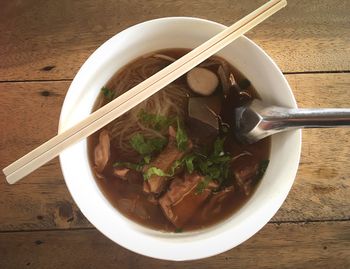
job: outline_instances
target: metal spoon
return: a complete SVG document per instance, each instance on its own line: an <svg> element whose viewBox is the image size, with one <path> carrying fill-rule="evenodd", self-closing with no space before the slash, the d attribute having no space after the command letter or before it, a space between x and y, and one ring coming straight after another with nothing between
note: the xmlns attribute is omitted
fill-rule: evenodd
<svg viewBox="0 0 350 269"><path fill-rule="evenodd" d="M238 140L245 143L254 143L268 136L284 131L303 128L320 128L341 127L350 126L350 108L333 108L311 109L293 109L282 107L268 105L259 100L254 100L250 105L237 108L236 111L235 127Z"/></svg>

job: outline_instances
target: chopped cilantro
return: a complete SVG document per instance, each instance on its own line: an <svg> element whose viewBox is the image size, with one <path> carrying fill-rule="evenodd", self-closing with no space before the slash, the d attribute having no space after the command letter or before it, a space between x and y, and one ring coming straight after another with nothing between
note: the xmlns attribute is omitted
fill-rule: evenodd
<svg viewBox="0 0 350 269"><path fill-rule="evenodd" d="M171 167L168 173L167 173L156 167L150 167L144 174L144 178L145 180L149 179L150 176L154 175L171 177L175 175L176 170L182 166L184 162L184 159L179 159L181 160L176 160Z"/></svg>
<svg viewBox="0 0 350 269"><path fill-rule="evenodd" d="M230 178L231 172L230 166L232 157L224 151L224 143L225 139L221 138L217 138L214 143L214 147L213 152L209 156L199 155L193 160L195 170L199 171L206 179L198 184L198 189L197 193L200 193L202 189L205 189L209 183L210 180L215 180L221 183Z"/></svg>
<svg viewBox="0 0 350 269"><path fill-rule="evenodd" d="M219 139L221 138L217 138L214 143L214 150L213 155L216 156L220 156L224 155L224 150L223 145L224 147L225 138Z"/></svg>
<svg viewBox="0 0 350 269"><path fill-rule="evenodd" d="M186 168L189 173L193 173L194 169L194 165L193 161L195 160L196 156L194 155L189 155L184 158L185 165L186 163Z"/></svg>
<svg viewBox="0 0 350 269"><path fill-rule="evenodd" d="M149 164L151 159L151 156L148 155L143 158L143 159L145 163L145 164Z"/></svg>
<svg viewBox="0 0 350 269"><path fill-rule="evenodd" d="M101 91L108 101L109 101L113 100L115 93L113 91L106 87L102 87Z"/></svg>
<svg viewBox="0 0 350 269"><path fill-rule="evenodd" d="M169 175L162 170L156 167L151 167L143 174L144 180L148 180L151 176L155 175L160 176L167 176Z"/></svg>
<svg viewBox="0 0 350 269"><path fill-rule="evenodd" d="M139 134L135 134L130 140L131 145L140 155L145 156L153 154L153 153L161 151L166 144L168 139L164 138L153 138L147 139L142 135L138 133Z"/></svg>
<svg viewBox="0 0 350 269"><path fill-rule="evenodd" d="M269 164L269 160L262 160L259 165L259 166L256 178L257 180L261 179L264 175Z"/></svg>
<svg viewBox="0 0 350 269"><path fill-rule="evenodd" d="M174 121L174 118L170 118L162 115L156 114L147 113L143 109L139 112L138 116L140 121L148 127L153 129L157 131L163 131L167 129Z"/></svg>
<svg viewBox="0 0 350 269"><path fill-rule="evenodd" d="M174 232L177 233L182 233L183 231L183 229L181 228L176 228Z"/></svg>
<svg viewBox="0 0 350 269"><path fill-rule="evenodd" d="M181 159L175 161L168 172L165 172L160 169L156 167L150 167L144 174L144 178L145 180L149 179L150 176L155 175L161 176L172 177L175 175L177 169L186 165L187 171L191 174L194 170L194 166L193 162L196 156L192 154L193 155L188 155L184 157Z"/></svg>
<svg viewBox="0 0 350 269"><path fill-rule="evenodd" d="M179 159L181 160L177 160L175 161L170 169L169 174L169 176L173 176L178 168L180 168L183 164L183 159Z"/></svg>
<svg viewBox="0 0 350 269"><path fill-rule="evenodd" d="M168 172L167 176L174 176L176 172L177 169L184 166L185 163L186 167L186 168L189 173L192 173L194 170L194 166L193 162L196 156L193 154L189 155L184 156L182 159L180 159L175 161L170 169L169 174Z"/></svg>
<svg viewBox="0 0 350 269"><path fill-rule="evenodd" d="M232 158L224 149L225 138L219 137L215 140L213 150L204 154L195 151L174 162L168 171L164 171L156 167L150 165L148 169L143 174L144 179L148 180L151 176L155 175L163 177L173 177L180 169L184 169L190 174L196 171L205 178L197 185L196 193L202 193L208 186L211 180L215 180L220 184L233 176L230 167ZM130 140L130 144L143 158L139 164L125 163L116 163L115 166L120 166L127 167L141 172L145 165L151 163L151 159L154 155L162 150L168 142L166 138L147 138L139 133L133 136ZM161 115L151 114L141 110L138 116L140 121L146 126L160 132L163 131L176 121L177 126L175 138L176 140L176 145L179 150L184 151L188 148L188 143L189 139L184 128L182 123L179 118L169 118ZM257 176L261 178L266 169L268 162L261 164ZM104 88L104 94L108 96L108 89Z"/></svg>
<svg viewBox="0 0 350 269"><path fill-rule="evenodd" d="M221 126L221 132L224 134L228 134L229 130L229 125L225 124L221 124L220 128Z"/></svg>
<svg viewBox="0 0 350 269"><path fill-rule="evenodd" d="M143 165L144 164L138 164L127 162L117 162L113 164L113 167L123 167L131 169L138 171L142 171Z"/></svg>
<svg viewBox="0 0 350 269"><path fill-rule="evenodd" d="M180 168L184 167L189 174L193 173L195 171L199 172L203 177L204 175L204 180L197 185L197 189L196 193L201 193L208 185L211 180L215 180L221 184L221 183L230 178L231 174L230 164L232 159L230 155L224 151L224 139L218 137L214 144L214 148L212 153L208 156L197 152L193 152L174 162L169 170L170 171L162 171L161 169L154 167L149 168L144 175L146 181L150 176L154 175L171 177L175 175L176 171Z"/></svg>
<svg viewBox="0 0 350 269"><path fill-rule="evenodd" d="M197 184L196 191L195 193L198 194L204 193L203 192L207 187L209 183L212 179L208 177L205 177L202 181Z"/></svg>
<svg viewBox="0 0 350 269"><path fill-rule="evenodd" d="M177 118L177 125L176 138L177 148L182 151L185 151L187 149L188 143L188 139L187 135L185 131L181 125L179 118Z"/></svg>

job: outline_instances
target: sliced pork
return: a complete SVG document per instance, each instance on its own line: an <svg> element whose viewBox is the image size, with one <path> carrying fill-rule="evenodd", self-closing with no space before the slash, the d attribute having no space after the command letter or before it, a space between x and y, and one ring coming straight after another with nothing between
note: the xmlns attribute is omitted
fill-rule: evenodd
<svg viewBox="0 0 350 269"><path fill-rule="evenodd" d="M251 193L253 186L254 180L256 179L258 172L258 164L256 163L251 165L241 168L234 172L236 182L239 187L247 196Z"/></svg>
<svg viewBox="0 0 350 269"><path fill-rule="evenodd" d="M176 161L182 158L186 152L181 151L177 148L176 141L176 133L173 127L169 127L169 141L167 145L163 151L148 165L144 167L143 171L145 172L151 167L155 167L165 172L169 172L170 169L174 163ZM158 193L162 192L166 186L167 181L167 177L155 175L152 175L149 179L145 181L143 187L145 192ZM188 144L188 150L193 146L190 141Z"/></svg>
<svg viewBox="0 0 350 269"><path fill-rule="evenodd" d="M159 203L165 215L176 227L180 228L189 221L191 217L202 205L206 200L211 193L211 189L204 189L201 193L197 193L197 185L205 178L197 174L185 174L184 178L175 178L171 183L168 191L159 199Z"/></svg>
<svg viewBox="0 0 350 269"><path fill-rule="evenodd" d="M94 154L94 158L95 168L97 173L102 173L110 157L110 140L109 136L108 131L104 130L100 132L99 137L99 142L97 146L95 148Z"/></svg>

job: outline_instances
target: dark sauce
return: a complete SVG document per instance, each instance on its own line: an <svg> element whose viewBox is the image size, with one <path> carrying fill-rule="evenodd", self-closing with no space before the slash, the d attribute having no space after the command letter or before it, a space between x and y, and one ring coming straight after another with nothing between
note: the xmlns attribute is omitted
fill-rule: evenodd
<svg viewBox="0 0 350 269"><path fill-rule="evenodd" d="M149 201L143 190L142 181L137 179L132 183L116 178L113 174L113 168L112 164L118 161L136 161L134 157L118 155L118 148L112 149L108 166L103 173L104 180L95 176L96 180L102 192L113 206L126 217L144 226L157 230L173 232L177 229L168 221L159 205L156 205ZM238 188L226 199L219 212L210 214L209 216L203 217L200 209L180 231L185 231L196 230L208 227L228 218L235 212L251 197L259 182L259 180L253 183L253 188L248 196ZM233 162L232 167L233 170L243 167L252 163L257 163L269 159L270 149L270 138L267 138L251 145L241 145L233 135L228 137L225 143L225 150L231 153L232 156L236 156L244 151L252 153L240 158ZM234 91L225 99L220 115L223 121L233 127L234 109L239 106L246 104L252 100L259 97L253 86L241 73L228 63L230 70L234 75L237 82L252 98L240 95ZM107 86L113 89L120 76L121 77L139 61L145 61L144 56L130 63L125 66L113 76L107 84ZM99 131L88 138L88 150L91 167L93 167L94 149L98 142ZM189 50L185 49L168 49L155 52L167 55L176 59L186 54ZM95 104L93 111L97 109L108 102L101 94ZM185 76L182 77L173 82L184 87L188 88ZM129 89L136 85L128 85ZM160 65L160 69L166 67ZM126 202L131 200L135 203Z"/></svg>

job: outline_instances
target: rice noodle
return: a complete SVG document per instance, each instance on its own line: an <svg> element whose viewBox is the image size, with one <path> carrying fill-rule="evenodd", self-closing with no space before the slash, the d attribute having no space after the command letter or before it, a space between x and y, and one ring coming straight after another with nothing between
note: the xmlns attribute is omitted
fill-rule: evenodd
<svg viewBox="0 0 350 269"><path fill-rule="evenodd" d="M132 155L133 151L129 141L134 134L141 133L145 138L166 137L166 131L157 131L147 127L139 119L139 115L142 110L148 113L166 116L174 116L183 117L187 103L187 90L183 86L173 83L164 88L160 91L141 103L112 122L106 127L111 135L111 144L119 150L121 154ZM160 57L153 57L151 55L147 58L142 58L137 60L130 65L128 69L124 69L115 75L112 80L108 83L107 87L114 92L115 96L119 96L160 70L169 64L169 60L164 59Z"/></svg>
<svg viewBox="0 0 350 269"><path fill-rule="evenodd" d="M248 98L252 98L252 97L248 92L244 91L240 91L239 94L241 96L247 96Z"/></svg>
<svg viewBox="0 0 350 269"><path fill-rule="evenodd" d="M243 151L243 152L233 157L231 161L233 162L239 158L246 156L252 156L253 154L247 151Z"/></svg>

